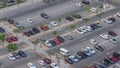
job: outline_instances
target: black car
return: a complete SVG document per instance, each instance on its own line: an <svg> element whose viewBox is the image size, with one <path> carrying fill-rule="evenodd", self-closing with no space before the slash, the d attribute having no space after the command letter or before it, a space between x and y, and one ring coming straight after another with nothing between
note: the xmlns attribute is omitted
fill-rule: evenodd
<svg viewBox="0 0 120 68"><path fill-rule="evenodd" d="M55 37L61 42L62 42L66 41L60 36Z"/></svg>
<svg viewBox="0 0 120 68"><path fill-rule="evenodd" d="M8 19L8 21L7 19L8 23L13 24L15 22L14 19Z"/></svg>
<svg viewBox="0 0 120 68"><path fill-rule="evenodd" d="M70 64L73 64L74 62L74 61L68 58L66 58L65 61Z"/></svg>
<svg viewBox="0 0 120 68"><path fill-rule="evenodd" d="M31 37L31 34L27 32L24 32L23 34L29 37L30 35Z"/></svg>
<svg viewBox="0 0 120 68"><path fill-rule="evenodd" d="M37 33L41 32L40 31L39 29L35 27L36 28L32 28L33 31Z"/></svg>
<svg viewBox="0 0 120 68"><path fill-rule="evenodd" d="M117 20L113 17L107 19L110 20L113 22L115 22Z"/></svg>
<svg viewBox="0 0 120 68"><path fill-rule="evenodd" d="M70 21L73 21L74 19L72 17L68 16L66 16L66 19Z"/></svg>
<svg viewBox="0 0 120 68"><path fill-rule="evenodd" d="M76 16L75 14L75 18L80 19L81 17L81 16L77 14Z"/></svg>
<svg viewBox="0 0 120 68"><path fill-rule="evenodd" d="M27 55L24 51L20 50L19 52L18 50L18 54L22 57L27 57Z"/></svg>
<svg viewBox="0 0 120 68"><path fill-rule="evenodd" d="M54 41L50 40L49 41L50 44L51 42L52 46L56 46L57 45Z"/></svg>
<svg viewBox="0 0 120 68"><path fill-rule="evenodd" d="M88 57L84 52L80 51L78 51L77 54L78 55L82 57L84 59Z"/></svg>
<svg viewBox="0 0 120 68"><path fill-rule="evenodd" d="M7 0L7 2L12 3L16 2L14 1L16 0Z"/></svg>
<svg viewBox="0 0 120 68"><path fill-rule="evenodd" d="M48 19L49 18L48 14L44 13L41 13L41 17L46 18L44 19Z"/></svg>
<svg viewBox="0 0 120 68"><path fill-rule="evenodd" d="M104 51L104 48L103 47L99 45L95 45L94 48L100 51Z"/></svg>
<svg viewBox="0 0 120 68"><path fill-rule="evenodd" d="M4 33L5 31L1 26L0 29L0 33Z"/></svg>
<svg viewBox="0 0 120 68"><path fill-rule="evenodd" d="M82 0L82 3L88 5L90 4L90 2L85 0Z"/></svg>
<svg viewBox="0 0 120 68"><path fill-rule="evenodd" d="M103 26L100 25L100 23L93 23L95 24L91 24L90 27L94 30L99 28Z"/></svg>
<svg viewBox="0 0 120 68"><path fill-rule="evenodd" d="M98 68L107 68L99 64L94 64L94 66L96 66Z"/></svg>

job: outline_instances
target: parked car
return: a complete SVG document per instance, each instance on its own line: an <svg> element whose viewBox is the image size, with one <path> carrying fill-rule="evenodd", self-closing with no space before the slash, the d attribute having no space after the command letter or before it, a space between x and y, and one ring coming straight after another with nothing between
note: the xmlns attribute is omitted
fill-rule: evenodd
<svg viewBox="0 0 120 68"><path fill-rule="evenodd" d="M13 22L14 26L18 27L22 27L21 26L19 22L14 22L14 24Z"/></svg>
<svg viewBox="0 0 120 68"><path fill-rule="evenodd" d="M42 12L41 14L41 18L42 17L46 19L50 18L49 17L48 14Z"/></svg>
<svg viewBox="0 0 120 68"><path fill-rule="evenodd" d="M19 49L18 54L22 57L27 57L27 55L24 51L20 50Z"/></svg>
<svg viewBox="0 0 120 68"><path fill-rule="evenodd" d="M92 12L96 12L94 13L98 12L98 9L94 7L91 7L90 10Z"/></svg>
<svg viewBox="0 0 120 68"><path fill-rule="evenodd" d="M31 23L33 23L34 22L32 18L28 18L27 17L26 22Z"/></svg>
<svg viewBox="0 0 120 68"><path fill-rule="evenodd" d="M74 61L68 58L66 58L65 61L70 64L73 64L74 62Z"/></svg>
<svg viewBox="0 0 120 68"><path fill-rule="evenodd" d="M95 45L94 48L100 51L104 51L104 47L103 47L99 45Z"/></svg>
<svg viewBox="0 0 120 68"><path fill-rule="evenodd" d="M82 18L78 13L77 15L76 13L75 18L79 19Z"/></svg>
<svg viewBox="0 0 120 68"><path fill-rule="evenodd" d="M31 62L29 62L28 64L27 62L27 66L30 68L37 68L36 65Z"/></svg>
<svg viewBox="0 0 120 68"><path fill-rule="evenodd" d="M43 58L43 61L47 64L51 64L51 60L47 58Z"/></svg>
<svg viewBox="0 0 120 68"><path fill-rule="evenodd" d="M11 36L10 39L14 42L18 41L18 38L14 36Z"/></svg>
<svg viewBox="0 0 120 68"><path fill-rule="evenodd" d="M105 9L110 8L110 4L103 4L103 8Z"/></svg>
<svg viewBox="0 0 120 68"><path fill-rule="evenodd" d="M56 43L55 42L50 40L47 40L43 43L48 47L56 46Z"/></svg>
<svg viewBox="0 0 120 68"><path fill-rule="evenodd" d="M93 23L95 24L91 24L90 26L92 29L93 30L97 29L103 26L99 23Z"/></svg>
<svg viewBox="0 0 120 68"><path fill-rule="evenodd" d="M112 23L116 21L117 20L113 17L109 18L108 18L103 21L107 22L109 24L114 24Z"/></svg>
<svg viewBox="0 0 120 68"><path fill-rule="evenodd" d="M75 56L69 56L67 57L75 62L78 62L80 60Z"/></svg>
<svg viewBox="0 0 120 68"><path fill-rule="evenodd" d="M64 48L60 48L59 51L59 53L63 55L64 56L69 56L71 54L70 51Z"/></svg>
<svg viewBox="0 0 120 68"><path fill-rule="evenodd" d="M43 60L38 60L38 64L39 64L43 66L47 65L46 64Z"/></svg>
<svg viewBox="0 0 120 68"><path fill-rule="evenodd" d="M117 16L120 17L120 13L117 13Z"/></svg>
<svg viewBox="0 0 120 68"><path fill-rule="evenodd" d="M59 41L63 43L65 40L60 36L56 36L56 37Z"/></svg>
<svg viewBox="0 0 120 68"><path fill-rule="evenodd" d="M101 34L100 37L107 40L110 39L110 36L106 34Z"/></svg>
<svg viewBox="0 0 120 68"><path fill-rule="evenodd" d="M8 58L11 60L16 60L16 59L15 55L11 54L8 54Z"/></svg>
<svg viewBox="0 0 120 68"><path fill-rule="evenodd" d="M54 25L52 26L57 26L59 24L55 21L51 21L50 24Z"/></svg>
<svg viewBox="0 0 120 68"><path fill-rule="evenodd" d="M118 35L113 31L111 30L107 32L109 33L108 34L114 37Z"/></svg>
<svg viewBox="0 0 120 68"><path fill-rule="evenodd" d="M65 35L67 36L63 36L69 40L73 40L74 39L73 36L69 35Z"/></svg>
<svg viewBox="0 0 120 68"><path fill-rule="evenodd" d="M0 33L4 33L5 31L1 26L0 29Z"/></svg>
<svg viewBox="0 0 120 68"><path fill-rule="evenodd" d="M55 38L50 39L53 41L58 45L62 43L62 42L58 40L58 39L54 37Z"/></svg>
<svg viewBox="0 0 120 68"><path fill-rule="evenodd" d="M52 63L49 65L53 68L59 68L58 64L54 63Z"/></svg>
<svg viewBox="0 0 120 68"><path fill-rule="evenodd" d="M75 3L76 6L83 7L82 3L80 2Z"/></svg>
<svg viewBox="0 0 120 68"><path fill-rule="evenodd" d="M47 31L49 29L48 26L43 25L45 26L40 26L41 30Z"/></svg>
<svg viewBox="0 0 120 68"><path fill-rule="evenodd" d="M9 38L10 37L6 38L6 41L9 43L14 42Z"/></svg>
<svg viewBox="0 0 120 68"><path fill-rule="evenodd" d="M75 32L79 33L79 34L83 35L85 33L79 28L74 30L76 31Z"/></svg>
<svg viewBox="0 0 120 68"><path fill-rule="evenodd" d="M16 52L11 53L14 55L16 59L20 59L22 57Z"/></svg>
<svg viewBox="0 0 120 68"><path fill-rule="evenodd" d="M113 39L110 39L108 40L114 44L118 44L119 42L115 39L111 38Z"/></svg>
<svg viewBox="0 0 120 68"><path fill-rule="evenodd" d="M90 39L90 43L94 45L100 44L96 41L97 40L92 39Z"/></svg>
<svg viewBox="0 0 120 68"><path fill-rule="evenodd" d="M118 62L119 60L120 59L112 54L108 55L107 57L115 62Z"/></svg>
<svg viewBox="0 0 120 68"><path fill-rule="evenodd" d="M82 51L78 51L77 54L78 55L82 57L84 59L88 57L88 55Z"/></svg>
<svg viewBox="0 0 120 68"><path fill-rule="evenodd" d="M66 16L66 19L70 21L73 21L74 19L72 17L68 16Z"/></svg>
<svg viewBox="0 0 120 68"><path fill-rule="evenodd" d="M90 4L90 2L86 0L82 0L82 3L88 5Z"/></svg>
<svg viewBox="0 0 120 68"><path fill-rule="evenodd" d="M39 33L41 31L37 28L36 27L32 28L32 31L36 32L34 33Z"/></svg>

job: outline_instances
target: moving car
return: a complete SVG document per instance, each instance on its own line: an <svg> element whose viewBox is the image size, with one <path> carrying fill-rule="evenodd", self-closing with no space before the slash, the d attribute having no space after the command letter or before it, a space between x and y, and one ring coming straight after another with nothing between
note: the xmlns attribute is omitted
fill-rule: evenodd
<svg viewBox="0 0 120 68"><path fill-rule="evenodd" d="M41 18L42 17L46 19L50 18L49 17L48 14L42 12L41 14Z"/></svg>
<svg viewBox="0 0 120 68"><path fill-rule="evenodd" d="M37 68L36 65L35 66L32 62L28 62L30 63L27 63L27 66L30 68Z"/></svg>

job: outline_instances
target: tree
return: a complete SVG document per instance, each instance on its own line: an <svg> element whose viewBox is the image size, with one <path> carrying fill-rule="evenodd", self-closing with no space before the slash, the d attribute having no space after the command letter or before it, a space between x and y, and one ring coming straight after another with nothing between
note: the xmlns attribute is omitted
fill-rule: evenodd
<svg viewBox="0 0 120 68"><path fill-rule="evenodd" d="M71 17L75 18L76 14L74 12L73 14L72 12Z"/></svg>
<svg viewBox="0 0 120 68"><path fill-rule="evenodd" d="M10 45L9 43L7 47L8 51L8 52L12 52L17 50L18 48L18 46L16 44L12 43L10 43Z"/></svg>
<svg viewBox="0 0 120 68"><path fill-rule="evenodd" d="M3 7L3 11L4 13L4 8L7 7L7 2L3 2L2 7Z"/></svg>
<svg viewBox="0 0 120 68"><path fill-rule="evenodd" d="M89 20L89 18L82 18L83 22L86 22L86 24Z"/></svg>
<svg viewBox="0 0 120 68"><path fill-rule="evenodd" d="M101 13L96 15L99 19L99 23L101 19L101 16L105 13Z"/></svg>
<svg viewBox="0 0 120 68"><path fill-rule="evenodd" d="M87 12L88 14L88 18L89 16L90 9L91 7L90 6L86 6L85 9Z"/></svg>
<svg viewBox="0 0 120 68"><path fill-rule="evenodd" d="M20 5L21 2L22 4L22 0L16 0L16 1L18 5L17 4L18 8Z"/></svg>
<svg viewBox="0 0 120 68"><path fill-rule="evenodd" d="M60 18L56 19L60 22L63 20Z"/></svg>
<svg viewBox="0 0 120 68"><path fill-rule="evenodd" d="M2 44L4 47L4 43L6 35L5 34L1 34L0 36L0 40L1 40L3 44Z"/></svg>
<svg viewBox="0 0 120 68"><path fill-rule="evenodd" d="M56 36L57 35L57 31L53 31L52 34Z"/></svg>

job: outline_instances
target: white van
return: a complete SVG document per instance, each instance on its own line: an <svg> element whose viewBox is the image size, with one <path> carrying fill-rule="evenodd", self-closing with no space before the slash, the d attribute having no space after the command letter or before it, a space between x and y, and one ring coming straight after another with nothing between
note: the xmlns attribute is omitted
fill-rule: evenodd
<svg viewBox="0 0 120 68"><path fill-rule="evenodd" d="M64 55L65 56L71 55L70 54L69 50L68 50L64 48L60 48L59 50L60 54Z"/></svg>

